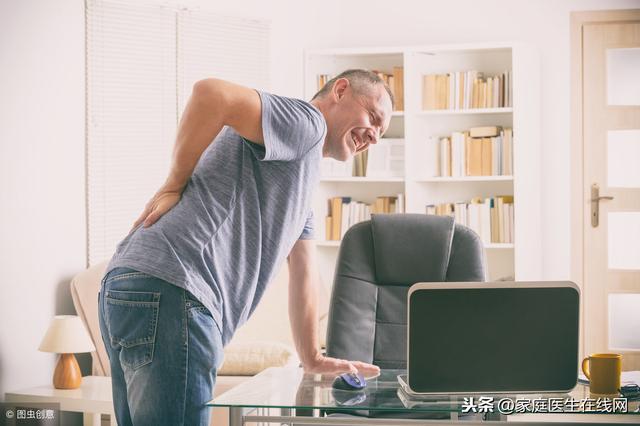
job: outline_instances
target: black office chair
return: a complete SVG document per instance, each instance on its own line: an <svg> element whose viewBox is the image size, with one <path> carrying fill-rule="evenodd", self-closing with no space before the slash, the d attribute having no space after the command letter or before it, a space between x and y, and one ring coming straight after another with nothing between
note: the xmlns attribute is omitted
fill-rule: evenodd
<svg viewBox="0 0 640 426"><path fill-rule="evenodd" d="M452 217L414 214L372 215L372 220L354 225L344 236L339 253L329 311L327 337L327 356L356 360L375 364L384 369L406 369L406 345L407 293L410 286L417 282L485 281L485 266L482 242L477 234L468 228L455 223Z"/></svg>
<svg viewBox="0 0 640 426"><path fill-rule="evenodd" d="M326 350L328 356L372 363L383 369L406 369L407 292L410 286L417 282L474 281L486 281L483 245L478 235L467 227L455 224L454 219L450 217L414 214L372 215L372 220L357 224L348 230L343 239L338 257L329 311ZM448 418L448 413L426 413L351 410L341 413L353 416L416 418ZM340 415L340 410L327 410L326 415Z"/></svg>

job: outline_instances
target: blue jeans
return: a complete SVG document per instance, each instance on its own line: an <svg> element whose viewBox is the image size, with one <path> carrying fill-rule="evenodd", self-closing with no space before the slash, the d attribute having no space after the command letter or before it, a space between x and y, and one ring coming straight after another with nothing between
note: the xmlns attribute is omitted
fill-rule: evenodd
<svg viewBox="0 0 640 426"><path fill-rule="evenodd" d="M204 404L212 398L218 366L222 360L223 346L219 329L208 310L187 291L153 276L127 268L115 268L103 278L99 299L99 320L102 336L110 362L114 407L118 425L124 426L163 425L209 425L211 409Z"/></svg>

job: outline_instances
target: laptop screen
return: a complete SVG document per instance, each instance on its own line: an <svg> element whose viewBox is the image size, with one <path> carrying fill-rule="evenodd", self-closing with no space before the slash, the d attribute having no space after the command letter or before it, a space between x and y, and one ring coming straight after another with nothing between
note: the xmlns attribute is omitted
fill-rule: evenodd
<svg viewBox="0 0 640 426"><path fill-rule="evenodd" d="M472 288L412 288L409 299L408 374L409 387L415 392L436 393L467 392L504 392L565 391L576 385L578 362L579 292L573 283L555 286L530 287L525 283L496 284L499 288L492 288L494 283L459 283ZM453 287L452 283L439 283L440 287L444 284ZM432 285L419 283L415 287Z"/></svg>

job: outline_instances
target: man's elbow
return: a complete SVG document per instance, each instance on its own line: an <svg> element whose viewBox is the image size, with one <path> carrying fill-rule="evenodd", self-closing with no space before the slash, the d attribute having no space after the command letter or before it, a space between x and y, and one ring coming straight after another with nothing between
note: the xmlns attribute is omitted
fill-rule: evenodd
<svg viewBox="0 0 640 426"><path fill-rule="evenodd" d="M224 81L216 78L207 78L198 81L194 84L192 92L192 98L199 102L204 102L217 105L224 101L224 95L225 91L223 89Z"/></svg>

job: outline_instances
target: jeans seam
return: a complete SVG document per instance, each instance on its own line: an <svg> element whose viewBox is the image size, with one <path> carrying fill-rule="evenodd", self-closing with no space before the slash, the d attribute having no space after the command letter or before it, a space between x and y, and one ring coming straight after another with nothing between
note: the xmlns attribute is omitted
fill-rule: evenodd
<svg viewBox="0 0 640 426"><path fill-rule="evenodd" d="M104 283L110 283L108 282L118 281L122 279L133 278L155 278L153 276L143 272L131 272L129 273L119 274L104 280Z"/></svg>
<svg viewBox="0 0 640 426"><path fill-rule="evenodd" d="M155 294L153 299L157 299L157 305L153 307L154 312L152 316L151 326L153 335L152 338L150 358L149 363L153 362L154 355L155 351L158 320L159 315L160 299L161 294Z"/></svg>
<svg viewBox="0 0 640 426"><path fill-rule="evenodd" d="M108 296L105 296L105 300L110 304L117 305L133 307L141 307L156 308L159 306L159 302L130 301L118 299L114 299Z"/></svg>
<svg viewBox="0 0 640 426"><path fill-rule="evenodd" d="M188 318L188 312L187 303L186 290L183 289L182 293L183 303L183 330L185 361L183 395L182 419L183 419L182 425L184 426L184 420L186 416L187 392L188 385L189 367L189 341Z"/></svg>

